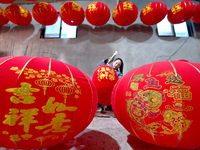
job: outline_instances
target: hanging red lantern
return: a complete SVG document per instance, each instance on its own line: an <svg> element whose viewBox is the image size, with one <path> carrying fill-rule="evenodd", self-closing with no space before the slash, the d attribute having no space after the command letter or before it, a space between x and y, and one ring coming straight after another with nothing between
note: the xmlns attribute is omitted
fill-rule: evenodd
<svg viewBox="0 0 200 150"><path fill-rule="evenodd" d="M4 11L1 7L0 10L0 26L7 24L9 21L6 16L5 11L5 9Z"/></svg>
<svg viewBox="0 0 200 150"><path fill-rule="evenodd" d="M90 4L89 4L87 8L86 9L85 13L87 21L91 24L95 26L101 26L107 23L110 17L110 10L107 5L101 2L94 2Z"/></svg>
<svg viewBox="0 0 200 150"><path fill-rule="evenodd" d="M9 5L11 6L6 7L5 12L6 10L6 17L13 23L21 26L25 26L30 24L32 20L32 17L29 11L25 8L21 6L17 5Z"/></svg>
<svg viewBox="0 0 200 150"><path fill-rule="evenodd" d="M16 0L0 0L0 3L5 4L9 4L14 2Z"/></svg>
<svg viewBox="0 0 200 150"><path fill-rule="evenodd" d="M118 80L118 77L114 69L111 67L107 65L102 65L98 67L97 68L94 72L92 78L93 83L94 83L97 90L98 96L98 103L100 103L102 105L107 106L111 104L111 95L113 88L115 84Z"/></svg>
<svg viewBox="0 0 200 150"><path fill-rule="evenodd" d="M199 119L200 107L199 103L200 83L200 64L180 60L178 61L162 61L149 64L133 69L121 78L117 83L113 90L112 99L112 107L115 114L120 123L132 134L145 142L164 147L177 148L186 148L190 149L200 147L199 136L200 131L199 126Z"/></svg>
<svg viewBox="0 0 200 150"><path fill-rule="evenodd" d="M134 3L126 1L124 2L122 2L117 5L113 11L113 19L116 24L122 26L127 26L133 23L137 19L138 15L138 10L137 6Z"/></svg>
<svg viewBox="0 0 200 150"><path fill-rule="evenodd" d="M45 57L21 56L14 57L14 56L0 58L0 91L3 102L1 105L0 126L1 131L0 144L3 147L17 149L36 149L53 146L59 144L59 143L68 141L81 132L90 124L95 115L97 107L97 92L95 86L91 80L86 74L74 67L60 61Z"/></svg>
<svg viewBox="0 0 200 150"><path fill-rule="evenodd" d="M78 3L74 2L67 2L63 4L60 9L60 14L61 18L66 24L76 26L80 25L84 21L84 17L85 17L83 8Z"/></svg>
<svg viewBox="0 0 200 150"><path fill-rule="evenodd" d="M195 23L200 23L200 3L196 5L196 10L195 14L191 17L191 20Z"/></svg>
<svg viewBox="0 0 200 150"><path fill-rule="evenodd" d="M140 14L140 18L142 22L146 25L154 25L158 23L164 19L167 14L168 11L167 6L165 3L159 1L156 1L152 2L146 5L142 10Z"/></svg>
<svg viewBox="0 0 200 150"><path fill-rule="evenodd" d="M181 23L189 20L194 14L196 10L196 7L194 3L190 1L182 1L180 2L179 2L173 6L171 8L168 12L168 19L170 23L175 24Z"/></svg>
<svg viewBox="0 0 200 150"><path fill-rule="evenodd" d="M58 19L58 15L57 11L51 4L44 2L39 2L37 3L33 6L32 13L34 19L39 23L43 25L54 25L52 24L56 23L57 19Z"/></svg>

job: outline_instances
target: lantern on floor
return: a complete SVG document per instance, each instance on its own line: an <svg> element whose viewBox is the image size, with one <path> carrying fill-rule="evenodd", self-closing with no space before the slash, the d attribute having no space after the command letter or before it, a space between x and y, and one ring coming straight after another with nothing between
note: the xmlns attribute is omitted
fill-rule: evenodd
<svg viewBox="0 0 200 150"><path fill-rule="evenodd" d="M95 115L97 107L97 92L95 86L91 80L86 74L74 67L60 61L45 57L21 56L0 57L0 91L3 102L0 107L1 108L0 121L1 121L0 128L1 129L0 144L3 147L18 149L36 149L53 146L62 142L68 141L81 132L89 125Z"/></svg>
<svg viewBox="0 0 200 150"><path fill-rule="evenodd" d="M84 20L85 15L84 12L83 8L78 3L74 2L67 2L63 4L60 9L60 14L61 18L66 24L76 26L81 25Z"/></svg>
<svg viewBox="0 0 200 150"><path fill-rule="evenodd" d="M39 23L43 25L54 25L52 24L56 23L57 19L58 19L58 15L57 11L51 4L44 2L39 2L37 3L33 6L32 13L34 19Z"/></svg>
<svg viewBox="0 0 200 150"><path fill-rule="evenodd" d="M15 24L22 26L25 26L30 24L32 20L32 17L29 11L25 8L21 6L17 5L10 5L8 6L7 6L5 10L6 12L6 16L9 20L10 21Z"/></svg>
<svg viewBox="0 0 200 150"><path fill-rule="evenodd" d="M138 10L137 6L134 3L126 1L124 2L122 2L117 5L113 11L113 14L112 14L114 22L118 25L123 26L127 26L133 23L137 19L138 15Z"/></svg>
<svg viewBox="0 0 200 150"><path fill-rule="evenodd" d="M142 22L146 25L154 25L158 23L164 19L167 14L168 10L166 4L162 2L158 1L153 1L155 2L152 2L146 5L142 10L140 14L140 18Z"/></svg>
<svg viewBox="0 0 200 150"><path fill-rule="evenodd" d="M16 0L0 0L0 3L5 4L9 4L14 2Z"/></svg>
<svg viewBox="0 0 200 150"><path fill-rule="evenodd" d="M101 26L107 23L110 17L110 10L107 5L101 2L94 2L90 4L89 4L86 9L85 13L87 21L91 24L95 26Z"/></svg>
<svg viewBox="0 0 200 150"><path fill-rule="evenodd" d="M5 11L4 9L0 8L0 26L7 24L9 21L6 16Z"/></svg>
<svg viewBox="0 0 200 150"><path fill-rule="evenodd" d="M123 126L132 134L145 142L164 147L177 148L186 148L190 149L200 147L199 136L200 131L199 126L200 122L198 117L200 112L199 98L200 88L200 64L187 61L180 61L162 61L149 64L133 69L121 78L117 83L113 90L112 99L112 107L116 117Z"/></svg>
<svg viewBox="0 0 200 150"><path fill-rule="evenodd" d="M111 104L111 94L114 86L118 80L118 77L114 69L111 67L107 65L102 65L98 67L97 67L93 74L92 79L92 80L96 87L98 95L98 103L102 105L107 106Z"/></svg>
<svg viewBox="0 0 200 150"><path fill-rule="evenodd" d="M196 5L196 10L195 14L191 17L191 20L195 23L200 23L200 3Z"/></svg>
<svg viewBox="0 0 200 150"><path fill-rule="evenodd" d="M170 23L175 24L181 23L189 20L194 15L196 8L195 4L193 2L189 1L182 1L180 2L179 2L173 6L171 8L168 12L168 19Z"/></svg>

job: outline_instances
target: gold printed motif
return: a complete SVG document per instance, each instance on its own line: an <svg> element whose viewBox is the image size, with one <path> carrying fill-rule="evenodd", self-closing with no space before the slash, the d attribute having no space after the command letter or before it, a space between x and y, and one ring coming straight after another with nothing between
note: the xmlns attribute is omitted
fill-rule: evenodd
<svg viewBox="0 0 200 150"><path fill-rule="evenodd" d="M130 87L132 90L137 91L138 89L139 83L131 82Z"/></svg>
<svg viewBox="0 0 200 150"><path fill-rule="evenodd" d="M21 138L19 138L19 135L15 134L17 135L11 135L10 138L11 141L16 142L21 141Z"/></svg>
<svg viewBox="0 0 200 150"><path fill-rule="evenodd" d="M72 2L72 10L79 11L81 11L81 6L74 2Z"/></svg>
<svg viewBox="0 0 200 150"><path fill-rule="evenodd" d="M137 74L139 75L135 75L133 80L131 81L144 81L143 75L145 74Z"/></svg>
<svg viewBox="0 0 200 150"><path fill-rule="evenodd" d="M181 133L186 131L190 126L191 122L192 121L184 119L187 117L181 112L177 112L170 110L163 112L164 122L166 125L170 125L172 128L173 129L169 129L168 127L162 125L162 129L165 130L160 133L169 134L179 134L181 131Z"/></svg>
<svg viewBox="0 0 200 150"><path fill-rule="evenodd" d="M172 76L167 76L167 81L164 83L168 84L172 83L173 84L184 84L184 82L180 79L182 79L180 75L174 76L176 75L170 75Z"/></svg>
<svg viewBox="0 0 200 150"><path fill-rule="evenodd" d="M112 81L115 80L115 74L114 69L110 69L109 67L102 67L98 69L97 72L97 77L100 82L102 79L107 79Z"/></svg>
<svg viewBox="0 0 200 150"><path fill-rule="evenodd" d="M77 107L65 107L67 106L62 103L57 103L59 102L52 103L56 100L55 99L54 97L50 97L47 102L45 106L42 107L42 111L45 113L55 113L55 111L59 112L68 110L69 111L76 111L77 109Z"/></svg>
<svg viewBox="0 0 200 150"><path fill-rule="evenodd" d="M179 85L181 86L170 86L170 89L168 94L167 95L167 96L172 97L176 100L186 100L190 101L192 98L192 93L189 91L191 87L189 86L183 86Z"/></svg>
<svg viewBox="0 0 200 150"><path fill-rule="evenodd" d="M123 2L123 9L126 10L131 10L132 12L133 8L133 4L129 2Z"/></svg>
<svg viewBox="0 0 200 150"><path fill-rule="evenodd" d="M27 10L24 8L20 6L19 7L19 12L22 17L27 17L28 15L28 10Z"/></svg>
<svg viewBox="0 0 200 150"><path fill-rule="evenodd" d="M163 86L159 85L159 80L154 79L156 78L150 77L152 78L149 78L145 80L147 83L146 87L145 85L144 88L144 89L149 88L161 89L162 87Z"/></svg>
<svg viewBox="0 0 200 150"><path fill-rule="evenodd" d="M56 84L52 81L48 79L39 79L35 81L35 84L39 86L43 87L44 93L45 96L46 94L47 87L54 87L55 85Z"/></svg>
<svg viewBox="0 0 200 150"><path fill-rule="evenodd" d="M147 5L146 5L142 11L143 15L145 15L153 10L152 6L151 8L151 3Z"/></svg>
<svg viewBox="0 0 200 150"><path fill-rule="evenodd" d="M12 88L6 89L6 92L13 92L14 96L15 95L19 97L12 96L10 99L12 102L17 104L21 102L22 103L27 104L31 104L35 102L34 100L37 99L33 96L30 96L34 94L31 92L39 92L40 90L36 88L31 88L32 85L28 83L24 82L23 83L22 81L21 86L20 88Z"/></svg>
<svg viewBox="0 0 200 150"><path fill-rule="evenodd" d="M21 122L18 123L18 125L24 125L24 132L28 133L29 132L30 124L33 123L38 123L38 121L37 120L33 120L34 118L33 116L38 114L39 109L35 108L29 109L22 109L19 111L19 109L14 108L10 108L12 109L9 109L10 111L8 116L6 113L5 118L6 118L3 122L3 124L8 124L10 126L14 126L19 119L21 118ZM22 114L18 115L19 112Z"/></svg>
<svg viewBox="0 0 200 150"><path fill-rule="evenodd" d="M51 124L50 122L49 124L42 126L36 126L35 128L39 130L42 130L48 127L52 126L51 129L46 129L48 130L43 131L43 134L46 134L51 131L52 132L65 132L71 127L70 125L64 126L63 127L63 123L67 122L71 122L71 120L69 119L64 119L66 116L66 114L62 113L58 113L54 115L57 117L52 118Z"/></svg>
<svg viewBox="0 0 200 150"><path fill-rule="evenodd" d="M179 2L171 8L172 13L175 14L180 11L183 10L183 7L181 7L181 2Z"/></svg>
<svg viewBox="0 0 200 150"><path fill-rule="evenodd" d="M97 2L95 2L93 3L89 5L88 4L88 9L89 13L90 13L97 10L97 6L96 8Z"/></svg>
<svg viewBox="0 0 200 150"><path fill-rule="evenodd" d="M33 135L31 134L25 134L20 136L24 139L22 140L27 140L31 138L32 138Z"/></svg>

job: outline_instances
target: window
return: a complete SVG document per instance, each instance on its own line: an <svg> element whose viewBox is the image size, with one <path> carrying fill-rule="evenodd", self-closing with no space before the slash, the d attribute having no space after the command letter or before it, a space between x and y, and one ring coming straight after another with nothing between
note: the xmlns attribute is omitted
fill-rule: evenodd
<svg viewBox="0 0 200 150"><path fill-rule="evenodd" d="M189 21L177 24L172 24L168 21L167 16L162 20L162 21L157 24L157 29L159 37L160 36L169 36L182 37L186 37L193 36L194 34L194 29L193 24L190 19Z"/></svg>
<svg viewBox="0 0 200 150"><path fill-rule="evenodd" d="M62 21L60 16L58 16L58 19L56 23L52 25L46 26L42 26L42 29L40 38L76 38L77 36L77 28L79 27L75 26L71 26L67 24L63 21Z"/></svg>

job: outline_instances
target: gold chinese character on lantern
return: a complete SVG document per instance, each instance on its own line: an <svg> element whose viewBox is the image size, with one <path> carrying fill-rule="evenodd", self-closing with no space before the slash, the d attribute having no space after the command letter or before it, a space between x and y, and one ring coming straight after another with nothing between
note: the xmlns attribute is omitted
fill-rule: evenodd
<svg viewBox="0 0 200 150"><path fill-rule="evenodd" d="M129 2L124 2L123 5L123 9L126 10L133 10L133 4Z"/></svg>
<svg viewBox="0 0 200 150"><path fill-rule="evenodd" d="M81 11L81 6L76 3L73 2L72 5L72 10L79 11Z"/></svg>
<svg viewBox="0 0 200 150"><path fill-rule="evenodd" d="M107 79L112 81L115 80L115 74L114 69L110 69L109 67L102 67L98 69L97 72L97 77L100 82L102 79Z"/></svg>
<svg viewBox="0 0 200 150"><path fill-rule="evenodd" d="M183 9L183 7L181 7L181 2L180 2L178 3L176 4L178 5L174 5L171 9L172 13L175 14Z"/></svg>

